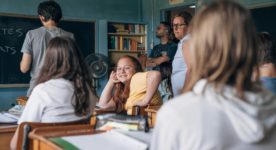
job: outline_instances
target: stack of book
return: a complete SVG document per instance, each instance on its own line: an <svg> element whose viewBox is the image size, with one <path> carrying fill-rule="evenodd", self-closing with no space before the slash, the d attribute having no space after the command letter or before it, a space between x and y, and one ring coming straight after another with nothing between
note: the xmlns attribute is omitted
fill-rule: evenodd
<svg viewBox="0 0 276 150"><path fill-rule="evenodd" d="M106 118L105 119L105 123L98 129L105 130L120 129L125 130L138 131L147 131L145 130L148 126L147 123L146 118L145 118L141 116L136 116L118 115L113 115Z"/></svg>

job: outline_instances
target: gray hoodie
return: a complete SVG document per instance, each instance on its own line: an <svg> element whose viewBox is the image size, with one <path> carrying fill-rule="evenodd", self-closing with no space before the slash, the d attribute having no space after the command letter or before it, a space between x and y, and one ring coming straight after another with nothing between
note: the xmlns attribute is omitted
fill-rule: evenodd
<svg viewBox="0 0 276 150"><path fill-rule="evenodd" d="M267 91L255 92L245 92L245 96L244 100L237 97L233 88L228 86L223 87L222 93L216 92L211 84L206 85L206 80L200 80L195 86L192 92L177 97L161 108L158 114L157 121L151 145L151 149L156 150L180 150L219 149L233 149L268 150L276 150L276 97L271 93Z"/></svg>

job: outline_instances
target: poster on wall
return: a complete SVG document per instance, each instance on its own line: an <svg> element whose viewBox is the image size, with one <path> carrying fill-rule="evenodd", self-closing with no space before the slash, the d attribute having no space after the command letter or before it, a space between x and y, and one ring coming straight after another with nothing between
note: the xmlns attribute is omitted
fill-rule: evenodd
<svg viewBox="0 0 276 150"><path fill-rule="evenodd" d="M182 3L185 1L183 0L169 0L169 4L172 5Z"/></svg>

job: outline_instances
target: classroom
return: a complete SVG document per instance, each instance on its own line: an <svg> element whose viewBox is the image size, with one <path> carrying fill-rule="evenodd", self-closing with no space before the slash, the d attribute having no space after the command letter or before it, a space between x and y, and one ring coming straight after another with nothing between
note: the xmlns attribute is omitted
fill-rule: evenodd
<svg viewBox="0 0 276 150"><path fill-rule="evenodd" d="M276 31L276 0L23 0L1 0L0 5L0 145L3 149L135 149L169 150L186 149L275 149L276 131Z"/></svg>

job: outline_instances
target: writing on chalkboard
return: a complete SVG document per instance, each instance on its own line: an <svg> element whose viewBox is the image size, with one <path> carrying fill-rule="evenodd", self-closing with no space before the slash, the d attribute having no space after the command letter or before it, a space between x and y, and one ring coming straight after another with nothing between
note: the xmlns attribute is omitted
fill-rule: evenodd
<svg viewBox="0 0 276 150"><path fill-rule="evenodd" d="M16 28L18 29L10 28L1 28L0 31L0 35L4 36L15 35L18 37L24 36L23 35L23 33L22 28Z"/></svg>
<svg viewBox="0 0 276 150"><path fill-rule="evenodd" d="M21 49L27 32L34 29L41 27L42 25L40 21L37 17L29 17L17 16L1 15L0 13L0 84L28 84L30 80L30 74L24 74L20 72L20 61L22 56ZM95 37L95 23L93 22L75 21L63 20L59 23L59 27L74 34L76 41L80 47L81 50L84 57L90 55L88 54L94 53Z"/></svg>
<svg viewBox="0 0 276 150"><path fill-rule="evenodd" d="M0 51L4 53L7 53L12 55L16 54L16 50L15 47L5 46L6 45L2 46L4 45L0 45Z"/></svg>
<svg viewBox="0 0 276 150"><path fill-rule="evenodd" d="M18 38L22 36L24 36L23 29L21 28L7 28L4 27L0 28L0 36L4 38L5 40L5 38L9 39L11 35L12 38L13 37ZM17 51L16 50L15 46L11 45L0 45L0 51L7 54L15 55Z"/></svg>

